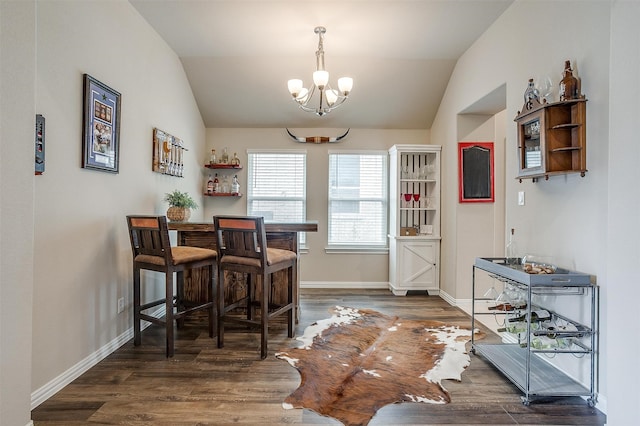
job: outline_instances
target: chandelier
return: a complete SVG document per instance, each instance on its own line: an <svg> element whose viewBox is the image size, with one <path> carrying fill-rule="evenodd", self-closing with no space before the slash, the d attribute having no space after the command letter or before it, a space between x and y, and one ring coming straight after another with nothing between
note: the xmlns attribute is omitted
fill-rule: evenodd
<svg viewBox="0 0 640 426"><path fill-rule="evenodd" d="M318 26L313 30L319 36L318 49L316 52L316 70L313 74L313 83L309 89L303 87L303 81L299 79L292 79L288 81L288 89L292 96L294 101L298 103L300 108L308 112L313 112L319 116L323 116L344 103L348 97L353 85L353 79L349 77L343 77L338 80L338 90L332 89L329 83L329 72L325 70L324 63L323 39L326 32L326 28ZM319 99L315 108L313 105L312 99L317 90Z"/></svg>

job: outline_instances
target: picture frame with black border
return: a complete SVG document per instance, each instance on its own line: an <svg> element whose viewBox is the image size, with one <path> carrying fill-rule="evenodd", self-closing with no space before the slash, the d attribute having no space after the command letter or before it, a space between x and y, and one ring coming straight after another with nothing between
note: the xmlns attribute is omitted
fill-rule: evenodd
<svg viewBox="0 0 640 426"><path fill-rule="evenodd" d="M90 169L114 173L119 173L119 143L121 108L121 94L88 74L83 74L84 87L83 94L84 102L83 109L82 168Z"/></svg>

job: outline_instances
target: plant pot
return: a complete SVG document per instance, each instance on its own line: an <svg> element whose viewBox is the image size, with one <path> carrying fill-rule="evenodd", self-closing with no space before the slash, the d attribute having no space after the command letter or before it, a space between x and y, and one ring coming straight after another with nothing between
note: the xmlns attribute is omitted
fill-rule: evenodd
<svg viewBox="0 0 640 426"><path fill-rule="evenodd" d="M179 207L171 206L167 211L166 215L169 220L173 222L184 222L189 220L191 213L191 209L184 207Z"/></svg>

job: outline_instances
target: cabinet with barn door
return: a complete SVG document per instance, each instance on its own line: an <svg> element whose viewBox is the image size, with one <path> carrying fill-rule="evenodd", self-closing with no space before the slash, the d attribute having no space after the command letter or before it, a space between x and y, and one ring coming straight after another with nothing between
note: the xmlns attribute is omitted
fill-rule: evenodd
<svg viewBox="0 0 640 426"><path fill-rule="evenodd" d="M434 145L416 145L402 144L391 147L389 151L390 158L389 217L389 280L390 290L396 295L406 295L408 291L426 291L430 294L439 294L440 218L440 157L441 147Z"/></svg>

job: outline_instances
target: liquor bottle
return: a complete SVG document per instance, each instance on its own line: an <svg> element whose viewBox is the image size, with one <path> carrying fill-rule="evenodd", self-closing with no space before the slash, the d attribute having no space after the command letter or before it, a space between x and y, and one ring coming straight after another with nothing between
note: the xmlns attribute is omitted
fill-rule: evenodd
<svg viewBox="0 0 640 426"><path fill-rule="evenodd" d="M506 302L508 303L503 303L493 306L488 307L488 310L508 311L512 311L521 309L525 309L527 305L525 302L516 302L510 303Z"/></svg>
<svg viewBox="0 0 640 426"><path fill-rule="evenodd" d="M240 164L239 157L238 159L237 153L234 153L234 155L232 159L231 160L231 165L235 166L239 166Z"/></svg>
<svg viewBox="0 0 640 426"><path fill-rule="evenodd" d="M218 175L216 172L213 182L213 193L217 193L220 192Z"/></svg>
<svg viewBox="0 0 640 426"><path fill-rule="evenodd" d="M230 193L230 186L228 176L224 176L222 181L222 185L221 192L226 194Z"/></svg>
<svg viewBox="0 0 640 426"><path fill-rule="evenodd" d="M573 76L573 71L570 64L570 60L565 60L565 68L564 72L563 77L559 84L559 97L560 101L564 101L578 98L578 82L577 78Z"/></svg>
<svg viewBox="0 0 640 426"><path fill-rule="evenodd" d="M548 321L551 319L551 315L549 311L542 309L539 310L531 311L531 318L530 322L534 323L535 322L539 322ZM516 322L527 321L527 313L522 315L509 318L509 322Z"/></svg>
<svg viewBox="0 0 640 426"><path fill-rule="evenodd" d="M214 190L214 182L211 175L208 176L207 187L207 194L209 195L213 194Z"/></svg>
<svg viewBox="0 0 640 426"><path fill-rule="evenodd" d="M237 175L236 174L233 178L232 184L231 187L231 194L234 195L238 195L240 191L240 186Z"/></svg>
<svg viewBox="0 0 640 426"><path fill-rule="evenodd" d="M215 149L212 149L209 163L211 165L213 165L217 163L217 158Z"/></svg>
<svg viewBox="0 0 640 426"><path fill-rule="evenodd" d="M507 264L510 265L516 265L518 262L517 249L516 242L514 236L515 229L511 228L509 239L505 252Z"/></svg>
<svg viewBox="0 0 640 426"><path fill-rule="evenodd" d="M223 150L223 152L221 158L221 163L226 164L230 163L229 162L228 152L228 148L226 146Z"/></svg>

